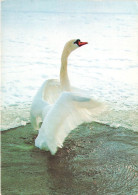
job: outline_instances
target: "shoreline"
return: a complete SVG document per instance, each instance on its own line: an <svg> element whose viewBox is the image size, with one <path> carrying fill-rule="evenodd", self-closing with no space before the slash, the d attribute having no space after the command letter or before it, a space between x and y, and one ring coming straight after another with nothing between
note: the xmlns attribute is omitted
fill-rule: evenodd
<svg viewBox="0 0 138 195"><path fill-rule="evenodd" d="M87 124L83 124L71 132L65 141L63 147L53 156L48 152L40 150L34 146L34 140L37 134L37 131L33 131L30 124L24 126L1 132L1 138L2 142L1 146L2 160L2 179L1 183L2 191L2 195L30 195L34 194L38 195L63 194L86 194L114 194L120 192L126 194L136 194L136 160L137 148L136 150L138 133L121 127L115 128L94 122Z"/></svg>
<svg viewBox="0 0 138 195"><path fill-rule="evenodd" d="M130 130L134 130L132 131L138 132L138 121L137 123L138 114L137 110L119 110L115 110L112 106L112 110L108 110L103 113L101 113L100 117L96 118L95 118L93 122L96 122L102 125L106 125L110 127L117 128L124 128ZM19 118L19 123L14 122L17 120L15 118L11 118L11 112L9 117L9 115L5 115L2 113L3 118L2 121L1 129L0 131L2 132L6 131L13 130L16 128L24 127L25 126L29 124L30 124L30 110L29 108L29 113L27 118L25 122L25 120L20 118L20 115ZM4 118L6 118L6 123L4 122ZM10 122L13 121L13 123Z"/></svg>

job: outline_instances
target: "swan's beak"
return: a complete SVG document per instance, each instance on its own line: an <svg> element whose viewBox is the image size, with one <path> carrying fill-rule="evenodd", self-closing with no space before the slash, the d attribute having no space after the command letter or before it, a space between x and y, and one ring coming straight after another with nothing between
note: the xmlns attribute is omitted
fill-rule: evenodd
<svg viewBox="0 0 138 195"><path fill-rule="evenodd" d="M78 44L79 48L80 47L84 45L89 43L87 42L83 42L79 41Z"/></svg>

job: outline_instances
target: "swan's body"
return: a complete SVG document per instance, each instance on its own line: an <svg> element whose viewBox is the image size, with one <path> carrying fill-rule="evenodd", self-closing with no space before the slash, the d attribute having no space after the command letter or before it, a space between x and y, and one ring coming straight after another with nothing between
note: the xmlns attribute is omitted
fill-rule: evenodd
<svg viewBox="0 0 138 195"><path fill-rule="evenodd" d="M94 100L89 97L85 97L85 94L80 94L75 88L71 87L68 76L67 69L67 60L70 53L77 48L83 45L87 44L87 42L80 42L80 40L70 40L65 46L62 55L61 60L60 81L53 79L45 81L37 93L33 101L31 109L31 122L34 129L39 129L39 133L35 141L35 145L41 149L48 150L54 155L56 152L58 147L62 147L64 141L67 136L70 132L72 130L80 124L84 122L88 122L92 121L92 117L101 111L102 104ZM41 129L40 126L40 122L42 122Z"/></svg>

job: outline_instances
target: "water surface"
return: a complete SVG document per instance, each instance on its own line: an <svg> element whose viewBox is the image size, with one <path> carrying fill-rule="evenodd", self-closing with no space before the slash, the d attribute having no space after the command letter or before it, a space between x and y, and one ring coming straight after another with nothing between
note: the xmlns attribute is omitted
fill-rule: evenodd
<svg viewBox="0 0 138 195"><path fill-rule="evenodd" d="M110 1L97 2L93 1L72 1L66 4L64 0L59 3L55 0L49 1L26 1L8 0L2 2L2 94L3 98L2 105L3 109L2 120L2 130L26 124L29 120L30 105L33 97L41 85L46 79L59 78L60 64L60 58L65 43L69 40L77 37L83 41L89 41L88 45L77 50L69 56L68 68L71 84L81 89L85 89L95 98L107 102L110 106L110 110L106 112L103 116L97 119L103 123L109 124L113 126L123 126L137 131L137 126L136 119L138 115L137 105L138 89L138 59L137 55L138 47L138 25L137 4L133 1L126 1L123 5L123 1L114 3Z"/></svg>

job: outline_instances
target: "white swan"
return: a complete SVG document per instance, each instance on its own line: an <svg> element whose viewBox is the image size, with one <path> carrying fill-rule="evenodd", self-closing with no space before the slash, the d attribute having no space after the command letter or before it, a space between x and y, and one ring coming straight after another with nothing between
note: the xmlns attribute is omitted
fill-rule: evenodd
<svg viewBox="0 0 138 195"><path fill-rule="evenodd" d="M61 60L60 81L54 79L45 81L37 93L33 101L31 109L31 122L34 129L39 129L38 135L35 141L35 146L50 152L53 156L57 151L57 147L61 148L65 139L72 130L79 125L84 122L88 122L92 121L93 115L99 114L103 109L102 104L94 100L89 97L85 97L85 94L81 94L77 92L75 88L71 87L68 76L67 69L67 60L70 53L76 49L88 43L86 42L82 42L78 39L76 40L71 40L67 42L62 53ZM42 123L41 128L39 127L41 121Z"/></svg>

